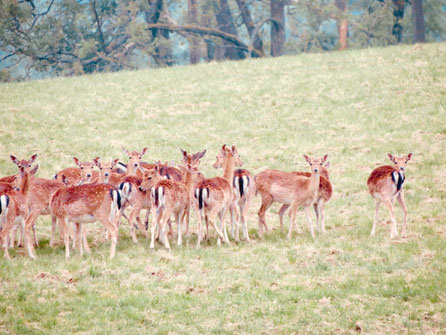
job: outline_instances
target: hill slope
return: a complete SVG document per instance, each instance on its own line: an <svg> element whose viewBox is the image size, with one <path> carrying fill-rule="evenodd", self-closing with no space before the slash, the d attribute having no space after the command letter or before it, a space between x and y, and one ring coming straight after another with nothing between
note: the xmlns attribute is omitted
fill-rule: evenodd
<svg viewBox="0 0 446 335"><path fill-rule="evenodd" d="M211 167L218 149L224 144L237 143L245 167L256 174L266 167L287 170L309 170L301 154L320 156L328 152L335 193L326 210L328 232L312 241L302 213L297 217L304 234L286 242L285 233L276 230L262 241L256 238L258 198L251 209L249 226L255 241L217 249L213 231L210 245L198 251L189 246L166 253L158 244L155 252L149 252L148 241L141 237L137 247L130 242L127 224L122 224L116 260L107 261L108 245L98 224L88 227L93 253L82 258L77 255L65 262L62 246L52 249L47 246L50 222L47 217L38 219L37 231L44 244L37 249L38 261L25 259L23 250L12 252L12 263L0 260L0 333L54 333L75 332L90 333L141 332L144 327L151 333L328 333L352 333L359 329L371 333L405 332L422 333L446 329L446 217L444 213L446 193L446 47L444 43L297 56L100 75L0 85L0 169L2 176L16 171L9 159L9 153L23 158L38 152L39 176L49 177L62 168L72 165L72 155L86 161L95 157L124 159L121 146L133 151L148 146L147 160L180 160L180 148L192 151L209 150L201 165L206 176L221 175ZM388 212L383 208L376 238L369 238L375 204L366 189L366 179L374 167L387 163L387 152L397 155L415 153L407 168L406 199L409 210L409 237L403 240L389 241ZM272 226L278 227L276 204L266 218Z"/></svg>

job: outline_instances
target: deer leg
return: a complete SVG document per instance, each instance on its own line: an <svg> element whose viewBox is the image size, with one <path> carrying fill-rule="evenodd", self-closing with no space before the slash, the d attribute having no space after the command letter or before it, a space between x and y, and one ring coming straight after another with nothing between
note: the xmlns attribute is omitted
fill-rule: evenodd
<svg viewBox="0 0 446 335"><path fill-rule="evenodd" d="M391 231L390 238L393 239L399 236L398 235L396 224L395 216L394 212L394 208L392 204L391 200L388 199L384 201L384 202L388 209L391 217Z"/></svg>
<svg viewBox="0 0 446 335"><path fill-rule="evenodd" d="M266 212L273 202L273 201L272 197L263 198L262 196L262 204L258 212L259 222L259 237L263 239L263 228L265 229L265 233L269 233L269 229L266 223L266 217L265 219Z"/></svg>
<svg viewBox="0 0 446 335"><path fill-rule="evenodd" d="M289 214L290 216L290 220L288 236L287 235L288 240L290 240L292 236L292 233L294 226L296 216L297 206L297 205L292 204L290 210Z"/></svg>
<svg viewBox="0 0 446 335"><path fill-rule="evenodd" d="M51 235L49 246L52 247L54 246L55 242L55 237L57 226L57 220L55 216L53 215L51 215L52 224Z"/></svg>
<svg viewBox="0 0 446 335"><path fill-rule="evenodd" d="M10 248L14 248L15 244L17 228L18 230L19 226L20 225L14 225L11 231L8 235L9 242L9 246Z"/></svg>
<svg viewBox="0 0 446 335"><path fill-rule="evenodd" d="M248 232L246 219L245 219L247 216L247 210L248 206L246 206L246 202L242 202L240 205L240 219L242 224L244 239L248 242L250 242L249 234Z"/></svg>
<svg viewBox="0 0 446 335"><path fill-rule="evenodd" d="M83 228L82 230L83 226L81 223L76 222L76 229L78 244L79 252L80 256L83 256Z"/></svg>
<svg viewBox="0 0 446 335"><path fill-rule="evenodd" d="M197 243L196 247L197 249L200 248L202 236L202 222L203 218L201 214L201 212L197 212L198 220L198 230Z"/></svg>
<svg viewBox="0 0 446 335"><path fill-rule="evenodd" d="M145 218L144 220L144 224L146 231L149 232L148 231L149 229L149 218L151 210L151 208L148 208L146 212ZM148 237L148 233L146 234Z"/></svg>
<svg viewBox="0 0 446 335"><path fill-rule="evenodd" d="M407 208L405 203L403 190L401 188L401 190L397 197L398 202L403 212L403 222L402 233L402 237L406 237L406 233L407 215Z"/></svg>
<svg viewBox="0 0 446 335"><path fill-rule="evenodd" d="M321 228L320 215L319 206L317 202L316 201L313 205L314 213L315 211L316 221L316 228L317 232L321 233Z"/></svg>
<svg viewBox="0 0 446 335"><path fill-rule="evenodd" d="M138 243L134 227L134 221L136 221L136 217L139 213L141 209L141 206L135 205L132 209L129 215L129 220L128 220L130 227L130 231L133 243Z"/></svg>
<svg viewBox="0 0 446 335"><path fill-rule="evenodd" d="M152 221L151 228L151 239L150 248L153 249L154 249L156 236L156 229L160 224L160 219L162 215L163 210L161 209L160 211L156 211L154 214L155 216Z"/></svg>
<svg viewBox="0 0 446 335"><path fill-rule="evenodd" d="M31 237L29 233L29 230L24 219L22 219L21 224L22 229L24 236L24 242L28 252L28 254L31 259L35 259L36 257L33 249L33 245L31 241Z"/></svg>
<svg viewBox="0 0 446 335"><path fill-rule="evenodd" d="M175 214L175 218L177 223L177 245L180 246L182 245L182 226L183 212L179 212L181 213Z"/></svg>
<svg viewBox="0 0 446 335"><path fill-rule="evenodd" d="M375 236L377 224L379 219L379 210L381 202L382 201L376 200L375 203L375 215L372 230L370 235L373 236Z"/></svg>
<svg viewBox="0 0 446 335"><path fill-rule="evenodd" d="M224 240L228 245L232 245L231 244L228 237L225 221L225 218L227 210L227 206L225 206L219 214L219 218L221 223L222 228L223 227Z"/></svg>
<svg viewBox="0 0 446 335"><path fill-rule="evenodd" d="M324 233L326 232L325 227L325 217L324 215L325 201L321 199L318 202L318 206L317 206L319 214L318 220L320 220L321 230L322 233Z"/></svg>
<svg viewBox="0 0 446 335"><path fill-rule="evenodd" d="M279 210L279 215L280 225L280 229L283 230L283 217L286 211L289 207L289 205L285 204L283 204Z"/></svg>
<svg viewBox="0 0 446 335"><path fill-rule="evenodd" d="M171 215L171 213L165 210L164 210L160 221L161 225L160 226L160 237L162 236L164 246L170 251L171 250L170 245L168 238L167 227L167 222Z"/></svg>
<svg viewBox="0 0 446 335"><path fill-rule="evenodd" d="M60 231L63 231L64 242L65 246L65 257L67 260L70 256L70 251L69 240L70 234L69 230L70 230L69 226L69 222L68 218L60 218L58 219L59 223L59 227Z"/></svg>
<svg viewBox="0 0 446 335"><path fill-rule="evenodd" d="M307 207L304 207L304 210L306 218L310 231L311 235L314 241L315 237L314 231L313 229L313 225L310 216L311 215L310 211L310 207L309 206L305 206Z"/></svg>

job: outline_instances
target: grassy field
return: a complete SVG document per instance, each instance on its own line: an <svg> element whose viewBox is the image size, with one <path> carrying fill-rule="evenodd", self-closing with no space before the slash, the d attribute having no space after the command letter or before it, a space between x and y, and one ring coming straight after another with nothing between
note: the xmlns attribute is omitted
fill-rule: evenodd
<svg viewBox="0 0 446 335"><path fill-rule="evenodd" d="M276 229L263 240L257 238L258 197L250 210L249 225L252 242L217 248L213 230L211 243L198 250L193 249L197 237L192 237L190 245L167 252L157 243L155 251L149 251L149 241L140 236L138 246L132 243L127 225L122 225L115 259L108 260L109 245L99 224L87 226L92 254L80 257L75 250L71 259L65 261L63 245L49 248L50 217L39 218L36 226L41 243L36 261L29 260L22 249L11 250L12 262L0 259L0 333L11 334L110 334L114 333L185 334L210 333L214 334L369 333L446 334L446 44L419 45L213 64L0 85L0 175L15 174L16 168L9 159L9 153L23 158L38 152L39 176L49 178L58 170L73 165L72 155L87 161L99 155L102 159L120 158L125 161L121 146L133 151L149 147L145 160L180 160L180 148L190 151L209 150L200 166L207 176L221 175L221 170L212 170L217 151L223 143L237 144L245 167L256 174L266 168L287 170L310 170L301 154L320 156L329 154L334 192L333 198L326 206L327 233L312 240L301 210L297 219L304 232L290 240L278 228L277 203L268 214L267 221ZM415 153L407 168L405 190L409 213L408 238L390 241L389 215L383 207L376 237L369 237L375 205L366 188L367 177L376 166L389 163L387 153L400 154ZM401 214L397 208L397 221L401 222Z"/></svg>

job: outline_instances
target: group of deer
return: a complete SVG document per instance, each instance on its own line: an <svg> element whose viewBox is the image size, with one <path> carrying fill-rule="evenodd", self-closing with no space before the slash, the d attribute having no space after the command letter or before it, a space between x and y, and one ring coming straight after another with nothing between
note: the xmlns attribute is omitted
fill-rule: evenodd
<svg viewBox="0 0 446 335"><path fill-rule="evenodd" d="M65 245L65 257L70 257L70 237L78 245L80 255L89 250L83 224L99 221L104 225L111 240L110 258L114 257L116 248L120 218L124 216L129 223L132 240L137 243L135 227L147 236L149 216L151 211L155 214L150 229L151 237L150 248L154 248L156 239L160 240L166 248L170 250L169 235L173 235L171 219L177 224L177 244L182 245L183 231L189 237L190 209L194 209L198 220L197 243L198 248L204 238L209 239L209 224L216 230L218 244L225 243L230 244L225 222L226 212L230 212L233 238L239 242L239 230L241 221L244 239L250 242L246 217L255 194L261 194L261 206L258 212L258 234L262 239L264 232L270 231L265 219L266 211L275 201L283 204L279 211L281 229L283 225L283 215L290 207L290 222L288 238L292 236L293 228L301 232L295 221L297 209L303 207L311 235L314 239L315 235L310 215L312 206L316 215L318 232L325 232L324 211L325 203L331 199L333 188L329 177L327 155L320 159L303 156L311 168L311 172L287 172L267 169L254 177L248 170L234 168L243 166L235 144L231 147L223 145L216 158L214 168L223 168L223 177L205 178L199 171L200 161L207 151L191 155L182 149L182 163L176 167L161 162L151 164L140 161L147 150L129 152L123 148L129 160L127 164L119 163L118 159L102 164L97 156L92 162L81 162L74 156L75 167L67 168L57 173L53 179L35 178L38 166L32 166L38 155L33 155L28 161L9 156L20 172L0 179L0 242L3 248L5 257L9 259L8 248L14 245L16 228L21 227L24 243L30 258L36 258L34 247L37 243L35 232L35 221L39 215L52 215L52 230L50 246L54 244L57 223ZM391 238L396 238L397 234L393 205L395 197L404 211L403 235L405 235L407 211L402 187L405 179L404 169L412 154L401 157L388 155L395 166L381 166L374 170L367 181L370 193L376 200L376 213L371 235L375 235L379 208L381 201L388 207L392 221ZM140 217L141 209L147 209L144 224ZM202 223L206 223L206 233L203 234ZM30 232L32 227L34 235L32 242ZM215 223L218 215L220 226ZM129 208L129 214L125 214L125 208Z"/></svg>

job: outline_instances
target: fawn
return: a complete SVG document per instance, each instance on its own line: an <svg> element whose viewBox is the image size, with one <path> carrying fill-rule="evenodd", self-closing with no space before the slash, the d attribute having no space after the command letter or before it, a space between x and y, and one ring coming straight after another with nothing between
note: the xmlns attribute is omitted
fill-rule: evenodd
<svg viewBox="0 0 446 335"><path fill-rule="evenodd" d="M329 161L327 161L322 168L318 193L317 200L313 206L316 216L317 224L317 228L318 232L325 233L325 216L324 211L326 201L327 202L331 199L333 191L333 187L331 182L329 178L328 168L330 165ZM283 228L283 216L285 212L289 207L289 205L284 204L280 209L278 214L280 219L280 225L281 231ZM312 173L306 172L292 172L292 174L310 177Z"/></svg>
<svg viewBox="0 0 446 335"><path fill-rule="evenodd" d="M412 152L407 155L400 157L395 157L390 154L387 155L394 165L392 166L388 165L380 166L372 172L367 181L367 185L370 193L375 200L375 216L371 233L371 236L375 236L380 204L384 203L388 209L390 214L392 223L390 237L392 239L398 237L398 233L396 223L394 209L394 200L397 199L403 212L403 220L402 237L406 237L407 209L404 198L403 184L405 181L405 167L412 156Z"/></svg>
<svg viewBox="0 0 446 335"><path fill-rule="evenodd" d="M291 221L288 234L288 239L291 238L297 210L299 206L303 206L308 225L313 239L314 239L314 232L312 223L310 217L310 207L316 202L320 181L320 176L324 162L326 161L328 154L320 159L310 158L304 154L304 159L308 162L311 168L311 177L301 176L286 172L275 170L267 170L260 173L255 177L256 187L256 193L260 193L262 200L262 204L258 212L259 220L259 236L263 238L263 228L267 233L269 229L266 223L265 215L268 208L276 201L290 206L290 215ZM300 228L296 225L297 232L300 232Z"/></svg>

